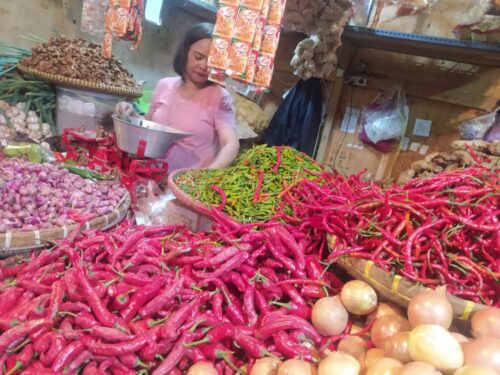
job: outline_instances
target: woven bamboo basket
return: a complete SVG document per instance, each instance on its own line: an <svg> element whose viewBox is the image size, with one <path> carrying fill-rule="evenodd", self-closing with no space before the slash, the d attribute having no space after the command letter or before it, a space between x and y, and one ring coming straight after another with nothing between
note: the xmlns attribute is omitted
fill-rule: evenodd
<svg viewBox="0 0 500 375"><path fill-rule="evenodd" d="M386 272L381 268L375 265L373 261L352 257L342 257L336 263L347 272L351 276L356 279L365 281L369 284L385 299L399 306L407 308L409 302L414 295L428 288L412 282L398 275L392 275ZM486 307L486 306L462 299L447 293L447 298L452 306L455 320L469 322L475 312Z"/></svg>
<svg viewBox="0 0 500 375"><path fill-rule="evenodd" d="M32 75L41 80L49 82L55 85L72 88L87 90L130 98L136 98L141 97L143 93L142 90L123 87L111 86L100 83L90 82L79 79L65 77L60 75L42 72L38 70L18 64L17 67L21 72Z"/></svg>
<svg viewBox="0 0 500 375"><path fill-rule="evenodd" d="M181 203L187 207L208 218L211 218L210 211L211 213L211 208L203 203L191 197L191 196L180 189L175 182L176 178L180 175L184 173L194 169L180 169L169 174L167 182L168 186L172 191L175 196Z"/></svg>
<svg viewBox="0 0 500 375"><path fill-rule="evenodd" d="M45 247L56 242L55 241L65 238L72 230L76 228L76 224L66 226L51 228L51 229L21 232L8 232L0 234L0 258L21 254L37 248ZM129 194L126 193L115 209L109 214L95 218L84 223L83 230L87 230L100 228L104 230L119 223L126 215L129 209L131 203Z"/></svg>

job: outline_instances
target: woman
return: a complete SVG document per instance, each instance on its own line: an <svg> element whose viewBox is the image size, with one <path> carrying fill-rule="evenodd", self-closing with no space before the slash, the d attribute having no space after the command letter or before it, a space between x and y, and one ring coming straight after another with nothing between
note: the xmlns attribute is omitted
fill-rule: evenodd
<svg viewBox="0 0 500 375"><path fill-rule="evenodd" d="M187 31L174 59L174 70L180 77L163 78L157 85L152 96L150 108L145 118L193 134L193 135L177 142L168 153L166 160L169 164L169 172L184 168L222 168L230 164L237 156L239 149L239 143L235 128L235 119L232 97L224 88L208 81L209 71L207 64L211 43L211 38L214 25L207 23L201 23L195 25ZM130 103L122 102L117 105L117 112L133 116L138 116L133 107Z"/></svg>

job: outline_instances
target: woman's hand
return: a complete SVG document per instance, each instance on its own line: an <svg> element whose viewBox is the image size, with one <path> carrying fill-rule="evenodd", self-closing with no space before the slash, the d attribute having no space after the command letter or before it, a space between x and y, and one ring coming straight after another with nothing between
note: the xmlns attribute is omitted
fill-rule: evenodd
<svg viewBox="0 0 500 375"><path fill-rule="evenodd" d="M211 164L206 167L209 169L215 169L227 167L229 165L234 161L238 154L239 150L239 142L237 134L235 129L229 128L222 128L217 131L218 136L221 149L220 150L215 159Z"/></svg>
<svg viewBox="0 0 500 375"><path fill-rule="evenodd" d="M135 117L139 116L137 112L135 111L134 107L131 103L122 101L117 104L115 108L115 112L118 114L121 114L129 116Z"/></svg>

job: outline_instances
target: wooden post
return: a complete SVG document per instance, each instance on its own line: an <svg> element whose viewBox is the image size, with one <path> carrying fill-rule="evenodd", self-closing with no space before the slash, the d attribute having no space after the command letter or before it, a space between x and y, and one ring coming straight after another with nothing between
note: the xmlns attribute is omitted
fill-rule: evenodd
<svg viewBox="0 0 500 375"><path fill-rule="evenodd" d="M327 105L327 116L324 125L320 130L321 134L317 153L316 154L316 160L321 163L327 162L325 160L331 134L336 114L340 101L344 84L344 70L339 68L336 70L336 80L333 82L329 91L330 95ZM353 52L353 48L344 45L338 61L338 66L348 67Z"/></svg>

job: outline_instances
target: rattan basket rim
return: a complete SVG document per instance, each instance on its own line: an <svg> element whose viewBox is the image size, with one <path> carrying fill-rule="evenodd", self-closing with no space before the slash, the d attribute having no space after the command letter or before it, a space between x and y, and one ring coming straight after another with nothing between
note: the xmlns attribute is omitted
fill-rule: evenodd
<svg viewBox="0 0 500 375"><path fill-rule="evenodd" d="M47 81L55 85L86 90L131 98L137 98L143 96L143 91L138 89L133 89L125 87L110 86L100 83L89 82L79 79L71 78L60 75L43 72L33 68L27 67L19 63L17 66L21 72L32 75L41 80Z"/></svg>

